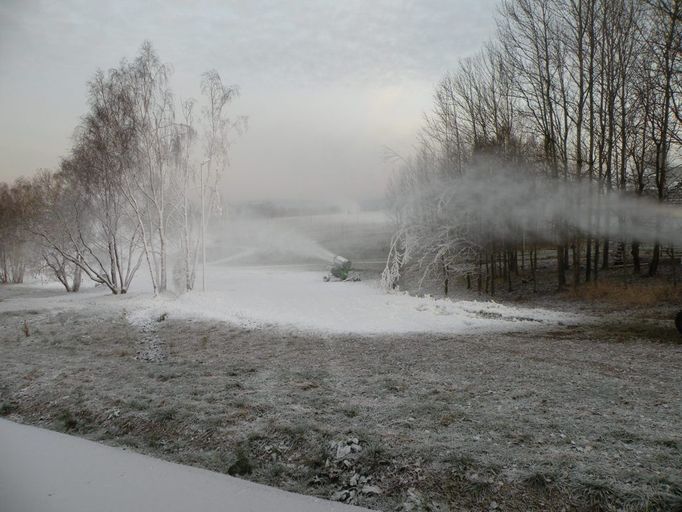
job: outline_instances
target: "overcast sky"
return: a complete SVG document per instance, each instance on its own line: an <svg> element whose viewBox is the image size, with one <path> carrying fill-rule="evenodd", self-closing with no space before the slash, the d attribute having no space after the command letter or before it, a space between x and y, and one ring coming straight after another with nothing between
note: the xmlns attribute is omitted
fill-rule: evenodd
<svg viewBox="0 0 682 512"><path fill-rule="evenodd" d="M143 40L150 39L163 61L174 65L173 88L178 97L199 97L200 73L214 67L228 84L238 84L242 94L231 106L232 114L249 116L249 132L233 141L230 171L224 183L229 198L292 198L355 199L382 196L390 166L383 159L385 145L405 155L411 150L425 110L429 110L433 85L463 57L475 53L492 34L497 0L226 0L213 2L68 0L64 1L0 0L0 181L31 174L38 168L54 168L68 151L71 135L86 107L86 84L97 68L109 69L125 57L134 58Z"/></svg>

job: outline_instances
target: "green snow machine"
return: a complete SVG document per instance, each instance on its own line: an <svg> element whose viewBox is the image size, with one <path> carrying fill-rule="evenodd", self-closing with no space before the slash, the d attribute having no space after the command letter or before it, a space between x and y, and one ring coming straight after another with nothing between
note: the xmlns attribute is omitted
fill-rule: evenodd
<svg viewBox="0 0 682 512"><path fill-rule="evenodd" d="M342 280L347 280L348 276L351 269L351 261L341 256L336 255L333 260L331 271L332 276Z"/></svg>

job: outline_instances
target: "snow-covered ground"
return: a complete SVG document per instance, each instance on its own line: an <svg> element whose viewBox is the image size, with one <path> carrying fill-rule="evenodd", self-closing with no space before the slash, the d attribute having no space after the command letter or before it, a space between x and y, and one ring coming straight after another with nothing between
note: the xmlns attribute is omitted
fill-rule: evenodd
<svg viewBox="0 0 682 512"><path fill-rule="evenodd" d="M488 301L458 301L411 296L405 293L388 293L375 281L351 282L323 282L324 271L302 266L231 267L212 265L208 269L206 293L194 292L176 297L151 298L149 293L132 292L126 297L112 297L105 289L87 290L78 294L60 293L58 287L48 286L37 290L31 295L13 299L9 297L0 302L0 310L35 308L82 308L96 306L117 306L126 308L132 321L139 323L165 313L179 317L197 317L226 321L245 327L275 326L290 329L331 333L357 333L366 334L431 332L454 333L516 331L576 322L579 318L572 314L542 309L507 306Z"/></svg>
<svg viewBox="0 0 682 512"><path fill-rule="evenodd" d="M167 462L70 436L0 419L0 509L4 512L81 512L101 511L156 512L190 511L263 512L360 512L364 509L291 493L201 469Z"/></svg>
<svg viewBox="0 0 682 512"><path fill-rule="evenodd" d="M170 308L172 313L225 320L239 325L252 327L272 324L277 326L333 333L361 333L366 334L428 332L461 333L479 331L505 331L526 329L534 326L576 321L574 316L549 310L512 307L490 302L460 301L416 297L403 293L388 293L375 281L351 282L322 282L324 272L280 267L216 267L211 267L206 293L185 294L167 304L156 304L155 309Z"/></svg>

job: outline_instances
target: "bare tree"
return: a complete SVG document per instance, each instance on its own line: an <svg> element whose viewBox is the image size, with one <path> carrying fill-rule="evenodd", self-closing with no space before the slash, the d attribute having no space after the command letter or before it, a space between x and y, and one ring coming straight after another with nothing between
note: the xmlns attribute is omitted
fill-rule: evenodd
<svg viewBox="0 0 682 512"><path fill-rule="evenodd" d="M651 59L649 72L654 84L653 106L650 120L651 138L654 146L655 168L655 180L658 200L665 201L668 188L669 160L671 143L676 137L678 120L674 115L675 84L678 79L677 74L682 44L682 2L678 0L649 0L648 5L651 18L646 37ZM656 274L660 258L661 244L656 242L648 272L651 277Z"/></svg>
<svg viewBox="0 0 682 512"><path fill-rule="evenodd" d="M24 281L25 274L31 259L30 241L25 229L25 220L27 219L31 201L31 190L30 183L24 179L18 179L12 187L4 183L0 183L0 284L11 283L18 284Z"/></svg>
<svg viewBox="0 0 682 512"><path fill-rule="evenodd" d="M112 121L112 114L123 116L124 105L118 105L113 109L104 108L107 89L98 76L91 84L91 113L85 116L78 132L72 155L63 161L60 173L68 185L71 200L67 204L69 214L62 217L61 223L70 245L70 252L62 250L62 255L80 267L95 282L105 285L115 294L125 294L141 262L139 227L135 225L127 201L121 193L121 182L129 157L129 146L132 139L131 130L128 125ZM61 246L45 232L43 237L57 248Z"/></svg>
<svg viewBox="0 0 682 512"><path fill-rule="evenodd" d="M57 173L43 172L30 183L21 181L12 186L1 185L0 222L0 281L21 281L26 265L27 243L37 240L42 264L70 291L80 287L80 271L96 282L107 286L114 294L125 293L142 262L146 261L155 294L167 290L171 255L176 248L183 254L177 267L183 273L182 288L190 291L194 285L199 244L199 197L208 189L208 200L200 205L206 218L219 208L218 184L228 164L229 137L231 130L245 128L245 117L232 121L227 115L227 106L237 94L237 88L224 86L217 71L208 72L202 77L201 88L206 100L204 112L204 148L197 150L198 131L194 125L195 101L187 100L177 107L170 86L170 67L162 62L149 42L144 42L136 58L106 72L98 71L88 85L88 109L76 131L72 150ZM203 156L206 168L196 161Z"/></svg>
<svg viewBox="0 0 682 512"><path fill-rule="evenodd" d="M226 86L217 71L211 70L203 74L201 84L202 93L206 103L203 110L204 124L204 141L205 169L200 163L201 211L201 245L202 267L202 290L205 290L206 268L206 233L208 219L220 205L219 194L219 184L229 163L229 153L230 135L233 130L241 131L246 128L246 118L241 117L233 121L227 116L226 108L233 99L240 93L236 86ZM206 188L208 188L208 197L206 197Z"/></svg>
<svg viewBox="0 0 682 512"><path fill-rule="evenodd" d="M554 243L556 250L556 276L560 288L566 284L566 271L573 265L573 287L581 285L581 267L584 256L585 281L597 281L600 271L608 269L612 261L624 264L626 242L630 242L635 273L640 273L640 235L650 241L651 230L665 232L667 227L660 223L626 240L624 226L635 221L638 209L610 208L612 191L639 196L653 195L662 202L682 190L682 180L675 178L673 147L681 142L679 109L681 32L679 0L661 0L610 2L603 0L504 0L498 23L498 41L487 45L481 53L462 62L456 71L448 73L436 88L433 107L419 136L419 156L406 162L391 186L397 229L386 273L393 287L400 269L416 261L436 263L429 255L437 254L444 269L457 267L455 260L446 263L445 240L466 240L473 249L478 286L492 293L501 277L511 289L513 274L518 274L517 256L520 249L522 270L527 248L530 253L531 280L535 283L538 244ZM437 180L441 189L455 189L475 175L488 176L492 196L497 174L513 169L527 177L521 181L533 187L533 175L551 179L537 190L552 197L555 218L550 237L546 225L532 223L532 219L515 219L523 228L507 225L503 233L486 223L487 214L476 220L477 203L449 199L444 191L434 192L431 184ZM662 248L660 243L654 243L648 274L655 274ZM452 212L441 216L445 204L459 204L469 215ZM470 265L471 254L452 250L461 265ZM570 203L562 195L575 181L581 194L570 193ZM565 219L578 214L580 221L569 225ZM475 193L484 193L478 182Z"/></svg>
<svg viewBox="0 0 682 512"><path fill-rule="evenodd" d="M70 231L64 227L75 228L78 219L73 215L74 211L70 206L73 201L72 192L63 176L43 169L31 182L33 190L30 211L26 217L27 228L35 237L39 253L45 267L64 287L67 292L79 292L82 280L82 251L74 248L69 236ZM82 234L87 233L87 228L83 225L78 231ZM78 249L83 249L81 244Z"/></svg>

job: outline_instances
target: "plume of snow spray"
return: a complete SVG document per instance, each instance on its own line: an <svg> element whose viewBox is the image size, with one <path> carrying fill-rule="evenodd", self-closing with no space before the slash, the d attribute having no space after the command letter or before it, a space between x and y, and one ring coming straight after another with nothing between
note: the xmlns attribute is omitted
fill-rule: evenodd
<svg viewBox="0 0 682 512"><path fill-rule="evenodd" d="M323 247L317 242L300 230L273 219L245 219L232 222L226 226L222 236L223 242L232 253L228 256L215 261L215 263L250 262L260 262L264 260L278 260L290 258L298 260L303 259L322 261L326 263L331 263L334 257L333 253Z"/></svg>
<svg viewBox="0 0 682 512"><path fill-rule="evenodd" d="M455 179L444 178L431 180L419 186L397 206L400 218L406 221L418 219L423 221L425 215L431 215L444 222L456 223L474 220L487 236L504 241L516 236L519 231L542 240L554 241L558 230L573 231L579 234L650 243L657 242L674 245L682 245L682 207L661 203L652 198L618 191L603 192L593 181L567 182L509 172L498 172L493 174L469 173Z"/></svg>
<svg viewBox="0 0 682 512"><path fill-rule="evenodd" d="M394 188L393 207L397 222L397 230L382 278L384 285L389 288L395 286L403 263L416 259L425 271L445 265L472 265L480 249L494 243L517 245L523 240L548 243L564 243L568 240L590 236L615 240L682 245L682 207L660 203L654 198L618 191L604 191L597 183L588 181L572 182L546 178L516 169L506 169L500 166L471 168L461 176L445 176L436 172L404 173Z"/></svg>

